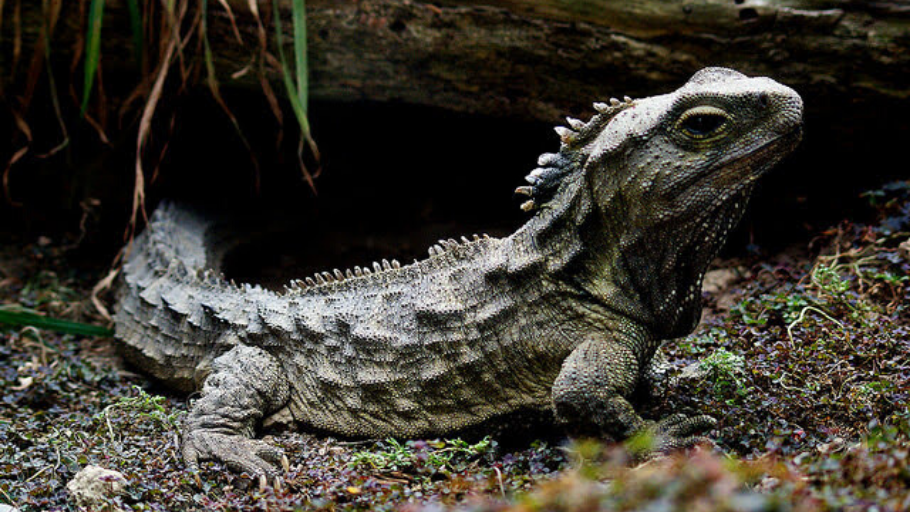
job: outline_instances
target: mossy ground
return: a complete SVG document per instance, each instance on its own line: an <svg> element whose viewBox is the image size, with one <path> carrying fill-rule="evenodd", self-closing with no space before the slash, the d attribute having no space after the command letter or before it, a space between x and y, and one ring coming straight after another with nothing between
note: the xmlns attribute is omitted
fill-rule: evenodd
<svg viewBox="0 0 910 512"><path fill-rule="evenodd" d="M782 255L725 262L724 267L736 268L741 278L724 292L707 297L705 320L693 335L664 347L671 363L654 398L642 408L650 418L673 412L707 413L720 421L710 436L716 444L677 456L636 465L622 448L591 442L542 442L505 450L503 439L346 442L296 433L274 433L271 437L290 456L291 469L280 488L265 486L207 463L197 474L184 470L178 451L180 421L188 406L185 397L173 395L117 365L111 340L0 326L0 502L26 510L75 510L64 486L86 464L96 464L125 474L128 493L110 500L113 507L140 510L288 510L311 509L341 510L440 509L453 505L480 510L910 510L910 311L907 307L910 290L910 195L907 184L895 184L869 195L878 208L879 220L868 225L845 223ZM98 322L86 297L99 273L77 271L68 263L66 243L8 242L0 252L0 300L73 320Z"/></svg>

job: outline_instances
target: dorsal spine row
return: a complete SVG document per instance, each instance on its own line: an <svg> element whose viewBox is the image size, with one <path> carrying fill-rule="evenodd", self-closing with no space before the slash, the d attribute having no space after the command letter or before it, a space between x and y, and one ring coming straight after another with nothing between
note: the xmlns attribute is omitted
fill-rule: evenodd
<svg viewBox="0 0 910 512"><path fill-rule="evenodd" d="M304 279L292 280L290 284L285 287L286 291L298 293L316 287L336 283L355 278L365 277L382 272L402 268L401 263L395 259L384 259L379 262L373 262L372 269L367 266L362 267L358 266L342 271L336 268L331 272L320 272ZM480 241L491 238L488 234L479 235L474 233L472 239L462 236L460 241L452 238L448 239L441 239L428 249L429 257L436 257L462 245ZM413 263L418 263L417 259Z"/></svg>
<svg viewBox="0 0 910 512"><path fill-rule="evenodd" d="M517 187L515 194L529 196L528 200L521 204L521 209L525 211L534 210L549 201L558 188L562 178L574 168L580 169L581 165L574 167L569 163L577 163L579 151L598 136L609 122L619 113L633 106L635 102L628 95L622 100L611 98L608 103L594 103L593 107L598 112L587 123L571 117L566 118L568 126L558 126L554 128L561 141L559 153L544 153L538 159L538 167L526 176L525 180L529 185Z"/></svg>

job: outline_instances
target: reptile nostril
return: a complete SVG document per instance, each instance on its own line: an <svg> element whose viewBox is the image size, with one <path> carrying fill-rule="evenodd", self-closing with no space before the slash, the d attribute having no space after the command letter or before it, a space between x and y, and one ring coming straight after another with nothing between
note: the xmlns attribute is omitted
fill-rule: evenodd
<svg viewBox="0 0 910 512"><path fill-rule="evenodd" d="M761 93L758 98L759 103L762 107L766 107L769 105L770 101L769 95L766 93Z"/></svg>

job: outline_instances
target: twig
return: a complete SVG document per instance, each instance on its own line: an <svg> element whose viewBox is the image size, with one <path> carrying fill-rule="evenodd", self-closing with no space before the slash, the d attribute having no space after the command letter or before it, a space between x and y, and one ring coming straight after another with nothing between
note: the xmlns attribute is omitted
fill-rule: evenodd
<svg viewBox="0 0 910 512"><path fill-rule="evenodd" d="M502 497L505 498L505 494L503 480L501 471L498 467L494 466L493 467L494 471L496 472L499 486Z"/></svg>
<svg viewBox="0 0 910 512"><path fill-rule="evenodd" d="M791 344L795 343L792 333L792 329L798 324L802 322L805 318L807 311L813 311L821 315L835 324L844 331L845 335L844 337L847 344L852 349L853 347L849 340L845 329L842 323L835 319L827 313L820 309L813 306L806 306L801 311L797 319L790 323L787 327L788 336Z"/></svg>

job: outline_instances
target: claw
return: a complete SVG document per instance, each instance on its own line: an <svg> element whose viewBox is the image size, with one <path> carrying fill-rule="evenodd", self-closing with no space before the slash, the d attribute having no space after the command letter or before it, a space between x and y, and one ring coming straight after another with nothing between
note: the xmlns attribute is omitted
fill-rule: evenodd
<svg viewBox="0 0 910 512"><path fill-rule="evenodd" d="M680 413L676 413L672 415L665 418L658 423L656 429L659 432L667 432L671 430L675 426L687 420L689 418L684 414Z"/></svg>
<svg viewBox="0 0 910 512"><path fill-rule="evenodd" d="M245 472L256 477L269 478L279 475L278 467L282 462L283 454L277 448L259 440L250 439L239 435L234 435L205 431L190 432L183 442L183 451L184 459L189 468L194 468L199 460L214 460L222 462L231 469L238 472Z"/></svg>
<svg viewBox="0 0 910 512"><path fill-rule="evenodd" d="M657 422L649 422L637 435L630 438L630 449L634 452L638 452L635 456L648 459L660 454L676 450L689 448L702 443L711 443L708 438L697 433L706 431L716 425L716 420L709 416L704 415L689 417L684 414L678 413L669 416ZM640 439L647 439L647 445L637 444Z"/></svg>
<svg viewBox="0 0 910 512"><path fill-rule="evenodd" d="M290 472L290 468L289 461L286 455L282 454L281 459L281 465L284 471L286 472Z"/></svg>

